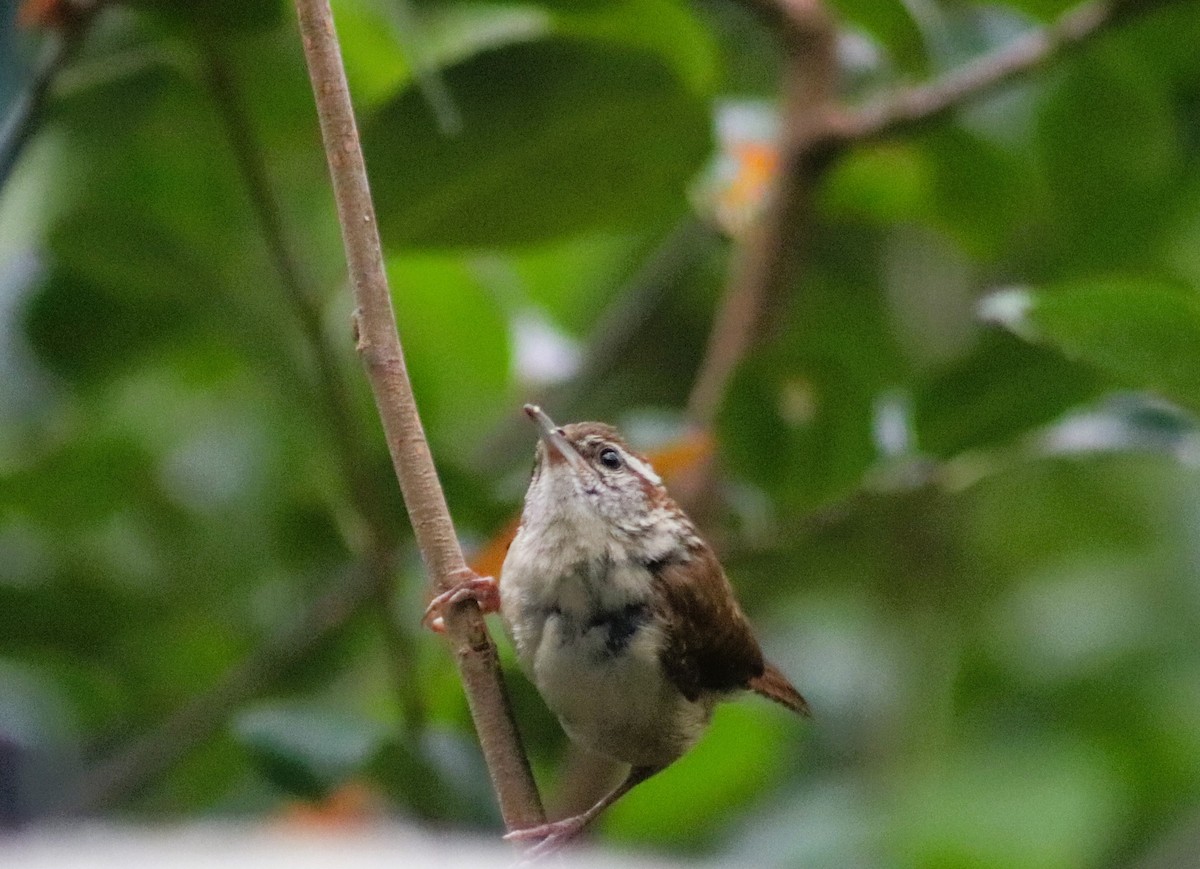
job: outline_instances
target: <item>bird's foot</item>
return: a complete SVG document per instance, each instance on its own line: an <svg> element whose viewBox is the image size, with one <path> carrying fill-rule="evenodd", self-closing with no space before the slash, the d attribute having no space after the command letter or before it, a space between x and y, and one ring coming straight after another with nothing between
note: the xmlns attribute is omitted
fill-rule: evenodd
<svg viewBox="0 0 1200 869"><path fill-rule="evenodd" d="M504 836L505 841L536 841L536 844L526 850L523 855L524 861L533 861L556 853L578 836L590 819L586 814L577 816L528 828L513 831Z"/></svg>
<svg viewBox="0 0 1200 869"><path fill-rule="evenodd" d="M444 614L450 607L467 600L475 600L483 614L498 612L500 608L499 586L497 580L490 576L481 576L467 569L462 572L460 579L446 591L439 594L429 603L422 618L422 624L441 634L445 631Z"/></svg>

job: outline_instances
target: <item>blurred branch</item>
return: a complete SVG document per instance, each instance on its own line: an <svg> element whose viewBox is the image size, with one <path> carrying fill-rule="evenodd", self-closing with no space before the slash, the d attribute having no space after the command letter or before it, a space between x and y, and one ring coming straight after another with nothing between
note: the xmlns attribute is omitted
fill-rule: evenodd
<svg viewBox="0 0 1200 869"><path fill-rule="evenodd" d="M143 784L167 771L193 747L211 736L223 723L231 710L279 679L289 667L302 659L348 621L359 608L370 599L377 589L378 572L358 567L314 603L293 625L228 671L216 685L196 695L153 729L86 773L78 786L59 809L68 814L94 811L132 794Z"/></svg>
<svg viewBox="0 0 1200 869"><path fill-rule="evenodd" d="M359 508L362 519L369 521L377 514L374 481L368 476L355 419L347 400L345 385L338 370L336 355L325 334L317 294L306 280L288 242L277 200L272 192L261 148L255 136L227 59L217 44L205 39L200 47L205 76L213 97L213 101L225 130L270 258L291 309L300 327L318 378L317 391L325 406L331 436L338 452L349 495Z"/></svg>
<svg viewBox="0 0 1200 869"><path fill-rule="evenodd" d="M716 235L710 227L693 215L679 221L627 282L615 301L604 310L591 329L588 344L578 372L570 382L549 390L542 404L567 419L575 416L584 400L601 380L624 361L626 353L656 310L660 307L672 284L712 245ZM519 426L527 439L528 421L522 418Z"/></svg>
<svg viewBox="0 0 1200 869"><path fill-rule="evenodd" d="M374 394L391 456L422 556L438 591L447 590L469 575L426 441L407 374L383 264L375 214L332 15L327 0L296 0L302 38L330 170L356 304L357 346ZM500 674L497 652L476 603L468 600L447 612L445 622L476 728L506 825L512 830L535 825L543 821L541 805Z"/></svg>
<svg viewBox="0 0 1200 869"><path fill-rule="evenodd" d="M1169 4L1173 0L1092 0L1068 10L1050 25L1017 38L1008 44L930 82L909 88L864 107L850 110L836 122L832 134L844 144L855 144L907 132L920 125L937 121L1017 78L1045 66L1114 26L1131 18Z"/></svg>
<svg viewBox="0 0 1200 869"><path fill-rule="evenodd" d="M66 810L91 811L121 799L164 772L215 731L237 705L258 694L364 606L374 602L381 613L385 640L394 668L403 670L411 657L409 638L400 631L390 613L391 581L394 564L388 539L385 510L376 484L368 473L369 467L333 349L325 335L316 294L307 283L287 240L280 211L270 186L264 160L228 63L217 44L201 36L202 68L272 262L317 371L315 391L325 405L328 424L352 507L361 525L368 529L366 548L349 580L313 602L294 628L266 642L227 672L217 685L191 698L156 728L139 737L85 774L78 791L71 796ZM420 695L413 679L396 679L399 703L408 727L424 719Z"/></svg>
<svg viewBox="0 0 1200 869"><path fill-rule="evenodd" d="M813 193L820 174L834 154L826 131L835 106L838 76L836 35L832 21L819 0L747 0L748 5L779 29L785 47L780 174L766 209L737 247L723 298L688 402L687 415L700 426L710 425L734 371L763 329L768 313L778 305L796 275L798 248L809 231Z"/></svg>
<svg viewBox="0 0 1200 869"><path fill-rule="evenodd" d="M414 679L399 677L411 668L411 639L396 622L391 610L393 568L387 511L378 482L370 472L372 465L351 406L343 372L339 369L338 356L323 327L319 296L304 275L285 230L277 198L273 194L261 145L256 137L229 62L218 43L203 33L199 34L202 66L217 112L225 130L269 256L302 335L317 380L313 388L324 407L327 426L337 456L343 483L359 526L366 529L366 541L350 541L366 568L374 572L375 604L394 673L394 683L406 726L411 729L424 718L420 693Z"/></svg>
<svg viewBox="0 0 1200 869"><path fill-rule="evenodd" d="M100 6L100 2L59 2L53 6L54 14L48 9L32 11L27 6L22 9L25 25L43 27L49 30L29 84L14 102L0 129L0 191L5 186L25 146L38 126L50 91L59 74L72 59L82 42L94 17Z"/></svg>
<svg viewBox="0 0 1200 869"><path fill-rule="evenodd" d="M688 402L687 415L698 427L710 428L734 371L760 338L801 272L800 252L812 226L814 192L823 174L845 147L908 130L924 122L935 121L1002 84L1051 61L1132 14L1148 11L1171 0L1097 0L1072 9L1043 31L1029 35L942 78L857 110L846 109L839 101L835 26L820 0L740 0L778 34L785 50L779 177L766 210L735 249L731 271ZM574 750L559 791L564 813L593 801L602 786L602 765ZM672 490L693 514L704 510L714 488L712 462L706 462L672 485ZM858 489L846 499L803 518L805 530L827 529L843 520L864 496Z"/></svg>
<svg viewBox="0 0 1200 869"><path fill-rule="evenodd" d="M1018 77L1042 67L1120 23L1177 0L1092 0L1070 9L1050 24L939 78L859 108L846 108L837 102L836 34L832 22L819 0L742 0L779 33L786 50L784 77L780 176L768 208L738 247L731 275L688 404L688 414L697 424L710 424L733 372L757 338L798 273L797 253L807 234L812 214L812 194L824 171L844 148L899 133L936 121Z"/></svg>

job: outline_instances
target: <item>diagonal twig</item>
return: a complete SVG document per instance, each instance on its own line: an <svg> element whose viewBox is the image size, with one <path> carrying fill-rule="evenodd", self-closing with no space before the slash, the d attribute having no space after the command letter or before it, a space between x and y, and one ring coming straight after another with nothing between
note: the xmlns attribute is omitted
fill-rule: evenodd
<svg viewBox="0 0 1200 869"><path fill-rule="evenodd" d="M717 239L716 232L697 217L690 215L681 219L656 245L615 292L612 301L589 327L579 367L570 378L529 396L528 400L542 407L555 418L574 418L587 404L592 394L621 362L629 348L646 337L647 329L673 284L689 271ZM523 415L513 414L503 419L482 438L471 461L477 467L494 464L494 456L518 454L528 442L528 421Z"/></svg>
<svg viewBox="0 0 1200 869"><path fill-rule="evenodd" d="M773 310L799 275L798 253L804 243L812 217L812 195L826 169L848 147L903 133L939 120L1021 76L1043 67L1115 26L1180 0L1090 0L1068 10L1052 23L940 77L853 109L837 100L836 33L820 0L742 0L778 32L785 48L780 174L769 206L735 252L734 264L689 401L688 416L702 426L711 422L734 370L758 339Z"/></svg>
<svg viewBox="0 0 1200 869"><path fill-rule="evenodd" d="M856 109L849 109L829 132L846 146L904 133L920 125L935 122L991 93L1003 85L1043 67L1085 44L1116 25L1169 4L1174 0L1092 0L1069 9L1052 23L1016 38L1011 42L932 81L911 87Z"/></svg>
<svg viewBox="0 0 1200 869"><path fill-rule="evenodd" d="M31 138L39 123L48 97L55 81L79 48L99 7L100 3L82 3L65 7L63 20L55 22L37 59L32 77L26 89L17 97L0 127L0 191L4 187L24 148Z"/></svg>
<svg viewBox="0 0 1200 869"><path fill-rule="evenodd" d="M139 787L170 769L187 749L203 741L223 724L231 709L260 693L264 687L277 681L291 666L300 661L342 626L373 596L377 588L378 572L360 567L339 578L330 591L313 603L293 625L270 639L230 670L212 687L197 694L152 729L87 772L56 811L69 815L94 811L134 793Z"/></svg>
<svg viewBox="0 0 1200 869"><path fill-rule="evenodd" d="M288 240L277 198L272 191L262 147L257 138L229 62L221 46L209 35L199 32L200 59L213 101L225 131L270 259L302 337L317 381L311 387L324 409L323 417L332 443L344 489L359 528L366 534L351 534L350 547L364 566L377 572L374 602L396 676L394 683L406 726L411 729L424 719L423 705L416 681L397 675L411 668L412 640L391 615L393 561L386 504L380 485L371 472L372 464L349 398L349 392L334 349L323 327L319 297Z"/></svg>

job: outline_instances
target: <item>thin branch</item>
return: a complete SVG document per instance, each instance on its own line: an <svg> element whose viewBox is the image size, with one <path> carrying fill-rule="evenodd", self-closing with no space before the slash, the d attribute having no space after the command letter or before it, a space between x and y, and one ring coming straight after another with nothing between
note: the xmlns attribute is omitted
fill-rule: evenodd
<svg viewBox="0 0 1200 869"><path fill-rule="evenodd" d="M815 181L831 155L825 145L843 146L904 133L917 126L936 121L1018 77L1042 67L1133 14L1143 13L1165 4L1167 0L1132 0L1085 3L1067 12L1053 23L934 81L840 115L831 110L832 76L827 43L828 23L816 3L750 0L781 32L790 55L785 82L785 180L755 235L746 241L710 339L709 351L694 390L690 410L694 419L710 420L730 375L756 337L781 285L769 275L787 261L787 228L795 229ZM78 810L93 809L124 797L171 766L192 746L204 740L223 723L230 709L260 692L369 601L387 600L380 579L390 574L390 559L366 558L369 566L314 603L295 626L245 659L212 688L198 695L150 732L87 774L71 805ZM223 57L208 44L204 58L208 77L272 260L312 354L351 497L377 545L383 537L371 481L362 479L364 467L333 353L321 327L320 309L287 245L280 216L252 132ZM0 182L7 177L35 127L51 85L82 37L89 15L49 40L30 87L6 119L0 138Z"/></svg>
<svg viewBox="0 0 1200 869"><path fill-rule="evenodd" d="M203 32L199 36L202 66L219 118L223 124L269 256L300 331L317 378L312 391L321 399L327 428L337 457L344 487L359 527L366 529L366 541L351 540L351 546L365 565L377 572L374 600L394 672L400 673L410 669L412 640L391 615L393 569L387 511L378 482L371 473L371 463L348 397L347 384L323 325L319 296L302 269L287 236L277 198L273 193L264 157L227 57L219 44ZM407 728L411 729L424 719L421 697L413 679L393 679Z"/></svg>
<svg viewBox="0 0 1200 869"><path fill-rule="evenodd" d="M278 203L272 191L262 153L227 59L217 43L201 36L201 58L204 72L219 118L223 125L271 261L293 314L300 328L317 376L315 391L324 403L330 434L338 454L349 497L356 503L364 521L378 514L377 486L368 476L357 425L346 397L346 389L337 365L336 354L326 338L317 294L306 279L288 241Z"/></svg>
<svg viewBox="0 0 1200 869"><path fill-rule="evenodd" d="M272 684L291 663L301 658L362 607L375 602L382 615L384 638L397 668L410 659L408 637L398 635L388 606L394 562L387 538L384 513L376 484L365 475L368 468L333 351L321 327L320 308L286 240L281 214L269 184L265 164L226 58L215 43L205 39L201 46L202 67L271 259L319 374L313 391L323 399L328 424L352 507L360 523L368 529L366 547L348 581L311 603L294 628L270 639L228 670L217 684L191 698L152 730L141 735L84 774L79 790L71 795L66 810L92 811L127 797L182 759L188 751L212 736L234 708ZM397 692L407 728L425 717L415 682L407 679ZM352 548L364 548L358 541L351 541Z"/></svg>
<svg viewBox="0 0 1200 869"><path fill-rule="evenodd" d="M24 91L14 102L0 129L0 191L5 186L25 146L29 142L41 119L46 102L55 80L72 58L81 44L100 4L96 3L68 7L70 14L50 31L39 55L32 78Z"/></svg>
<svg viewBox="0 0 1200 869"><path fill-rule="evenodd" d="M393 462L422 556L437 590L446 590L469 574L436 473L409 382L382 259L376 219L332 15L327 0L296 0L301 34L331 174L356 305L357 347L371 385ZM544 815L501 678L496 650L477 606L471 600L447 612L446 625L476 728L506 825L514 830L542 823Z"/></svg>
<svg viewBox="0 0 1200 869"><path fill-rule="evenodd" d="M769 312L780 303L796 273L798 249L808 231L816 182L833 153L826 132L835 107L838 76L836 36L832 20L818 0L749 0L749 5L781 29L786 53L783 83L781 166L777 184L765 211L735 251L730 277L688 403L687 414L697 425L710 426L734 371L762 331Z"/></svg>
<svg viewBox="0 0 1200 869"><path fill-rule="evenodd" d="M165 773L196 745L204 741L223 725L230 710L258 694L345 624L372 596L377 588L378 571L359 567L336 581L333 588L320 598L292 625L227 672L216 685L196 695L150 731L138 737L130 745L87 772L58 811L68 815L95 811L135 793L143 784Z"/></svg>
<svg viewBox="0 0 1200 869"><path fill-rule="evenodd" d="M1050 25L1017 38L1008 44L930 82L909 88L860 108L850 110L836 123L830 133L847 145L896 135L938 120L995 91L998 87L1045 66L1118 24L1168 4L1172 0L1092 0L1068 10Z"/></svg>
<svg viewBox="0 0 1200 869"><path fill-rule="evenodd" d="M779 33L787 54L783 92L781 168L777 186L767 210L736 250L733 271L689 400L688 414L698 425L710 424L734 370L759 336L771 312L797 275L796 255L807 234L812 210L812 194L825 169L848 146L902 133L940 119L1018 77L1042 67L1120 23L1178 0L1091 0L1063 13L1056 21L942 77L859 108L848 109L836 102L837 68L835 34L831 20L818 0L742 0Z"/></svg>
<svg viewBox="0 0 1200 869"><path fill-rule="evenodd" d="M625 356L668 295L673 283L678 283L689 268L693 270L705 251L718 239L714 230L696 217L689 216L680 220L639 266L616 297L591 326L588 343L577 373L570 381L550 390L539 404L554 409L554 417L572 418L584 401L607 376L624 362ZM521 419L521 429L528 430L528 420Z"/></svg>
<svg viewBox="0 0 1200 869"><path fill-rule="evenodd" d="M370 471L371 467L335 352L323 328L320 299L287 238L277 198L273 193L263 154L226 55L219 44L202 32L199 36L203 69L219 116L225 129L270 259L303 338L317 378L312 390L322 401L327 428L337 456L344 487L359 526L366 529L366 541L350 541L363 565L373 574L376 591L369 600L379 612L380 622L393 672L411 671L411 639L401 630L391 610L393 568L386 513L379 486ZM415 727L424 717L420 694L413 679L393 679L407 728Z"/></svg>

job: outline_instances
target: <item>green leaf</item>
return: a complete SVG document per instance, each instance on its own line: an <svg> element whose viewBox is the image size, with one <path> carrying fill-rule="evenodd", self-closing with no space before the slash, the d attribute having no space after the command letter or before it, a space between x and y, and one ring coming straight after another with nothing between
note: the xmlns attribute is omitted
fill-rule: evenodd
<svg viewBox="0 0 1200 869"><path fill-rule="evenodd" d="M425 100L413 90L404 93L365 124L364 139L384 239L389 245L472 246L523 244L576 233L594 227L628 228L659 224L684 207L686 186L709 149L708 108L661 58L644 52L600 48L586 43L557 40L491 51L446 70L445 81L461 112L464 129L452 139L441 136Z"/></svg>
<svg viewBox="0 0 1200 869"><path fill-rule="evenodd" d="M1048 21L1055 18L1065 11L1077 5L1077 0L1007 0L1003 5L1017 10L1043 21Z"/></svg>
<svg viewBox="0 0 1200 869"><path fill-rule="evenodd" d="M1018 227L1028 221L1036 200L1030 162L959 126L944 126L911 142L885 143L850 153L834 166L822 190L822 205L835 215L857 217L884 224L911 221L922 221L955 240L969 253L979 259L994 259L1011 243Z"/></svg>
<svg viewBox="0 0 1200 869"><path fill-rule="evenodd" d="M403 13L388 14L384 5L342 1L334 3L335 17L346 60L347 71L357 103L373 107L411 83L418 68L437 71L495 49L559 37L657 54L698 95L712 91L717 73L715 41L687 5L673 0L618 0L602 3L583 3L564 0L539 3L444 2L416 8L411 23ZM404 26L413 30L408 40L401 39Z"/></svg>
<svg viewBox="0 0 1200 869"><path fill-rule="evenodd" d="M284 19L284 4L279 0L166 0L125 0L129 4L162 18L171 26L182 28L198 28L224 35L240 32L265 30L279 25Z"/></svg>
<svg viewBox="0 0 1200 869"><path fill-rule="evenodd" d="M1193 291L1150 280L1109 279L1040 290L1013 289L995 293L984 301L981 314L1028 341L1054 347L1070 359L1082 361L1100 369L1124 386L1150 389L1195 410L1200 410L1200 300Z"/></svg>
<svg viewBox="0 0 1200 869"><path fill-rule="evenodd" d="M99 523L128 504L133 497L155 490L153 457L143 443L131 437L89 432L89 436L81 436L46 450L17 471L0 479L0 498L7 508L20 510L21 514L37 524L48 526L76 536L85 528Z"/></svg>
<svg viewBox="0 0 1200 869"><path fill-rule="evenodd" d="M1063 263L1098 272L1146 261L1154 253L1157 236L1167 219L1162 200L1179 180L1181 141L1165 81L1145 68L1142 58L1114 50L1083 57L1051 92L1041 110L1035 142L1044 170L1058 232L1047 234L1046 243L1055 244L1057 256Z"/></svg>
<svg viewBox="0 0 1200 869"><path fill-rule="evenodd" d="M805 509L821 504L852 488L875 457L871 439L872 403L878 385L868 373L847 365L845 360L826 354L799 355L781 348L758 354L744 365L735 378L719 420L722 442L731 467L742 477L758 485L786 509Z"/></svg>
<svg viewBox="0 0 1200 869"><path fill-rule="evenodd" d="M636 269L645 253L645 240L630 233L593 232L515 251L508 261L528 300L550 314L555 323L579 335L585 335L609 301L614 290Z"/></svg>
<svg viewBox="0 0 1200 869"><path fill-rule="evenodd" d="M1064 358L1052 349L1031 345L1007 333L993 330L985 333L967 355L922 381L913 394L913 414L921 449L938 456L949 457L967 450L999 445L1009 441L1038 426L1047 425L1073 407L1097 395L1103 380L1092 368Z"/></svg>
<svg viewBox="0 0 1200 869"><path fill-rule="evenodd" d="M389 13L384 3L334 2L335 19L343 51L348 79L358 107L373 109L413 82L417 67L435 71L465 60L476 54L508 45L545 38L551 32L551 18L543 8L526 4L444 3L420 11L419 19L414 22L413 47L406 46L400 28L406 24L403 13ZM418 46L417 57L411 56Z"/></svg>
<svg viewBox="0 0 1200 869"><path fill-rule="evenodd" d="M923 137L922 143L930 176L930 208L935 225L956 240L970 253L981 259L994 258L1010 243L1019 226L1030 219L1036 200L1031 162L1021 154L1001 147L983 137L956 126L947 126Z"/></svg>
<svg viewBox="0 0 1200 869"><path fill-rule="evenodd" d="M715 43L711 35L686 5L670 0L620 0L616 2L582 3L577 0L553 0L542 7L551 10L556 32L570 37L610 42L615 46L644 50L657 55L668 62L678 77L695 95L704 96L713 89L717 72Z"/></svg>
<svg viewBox="0 0 1200 869"><path fill-rule="evenodd" d="M466 435L485 433L488 420L506 408L508 402L509 356L507 325L498 303L479 284L466 263L458 257L408 254L390 259L387 266L400 334L421 414L432 439L447 450L469 450L474 438Z"/></svg>
<svg viewBox="0 0 1200 869"><path fill-rule="evenodd" d="M915 218L927 211L932 175L928 160L921 150L908 144L886 143L881 145L851 151L832 167L821 189L822 209L839 218L858 218L883 223L891 223Z"/></svg>
<svg viewBox="0 0 1200 869"><path fill-rule="evenodd" d="M272 782L290 793L311 799L321 798L338 784L365 766L384 746L384 730L359 715L327 709L262 705L241 713L235 721L234 732L239 741L250 750L259 767Z"/></svg>
<svg viewBox="0 0 1200 869"><path fill-rule="evenodd" d="M892 0L832 0L831 5L840 17L871 34L883 44L897 63L905 72L918 75L925 72L927 66L924 39L910 12L911 8L908 4Z"/></svg>
<svg viewBox="0 0 1200 869"><path fill-rule="evenodd" d="M855 486L878 455L873 440L874 405L881 392L904 383L907 372L893 341L884 299L868 273L856 276L847 273L834 280L809 282L789 324L775 341L749 357L736 374L718 418L718 431L725 459L740 476L762 488L784 510L807 509L839 497Z"/></svg>
<svg viewBox="0 0 1200 869"><path fill-rule="evenodd" d="M198 315L216 279L205 262L175 236L142 215L125 215L130 224L114 229L106 212L88 211L74 215L57 225L52 242L57 255L54 265L26 311L25 329L40 360L55 373L80 383L98 382L177 342L205 325Z"/></svg>
<svg viewBox="0 0 1200 869"><path fill-rule="evenodd" d="M478 744L470 733L430 723L421 733L415 745L399 739L385 744L369 766L370 775L398 805L404 806L425 818L451 819L477 827L494 829L500 822L494 793Z"/></svg>
<svg viewBox="0 0 1200 869"><path fill-rule="evenodd" d="M987 869L1014 866L1049 869L1095 865L1101 860L1112 824L1121 816L1120 788L1101 753L1082 744L1060 745L1048 740L1026 745L1016 741L940 754L927 768L902 772L905 794L895 810L893 840L900 853L897 864L932 867L972 866Z"/></svg>

